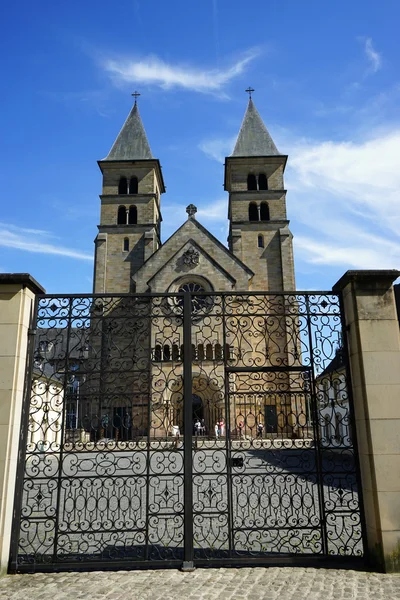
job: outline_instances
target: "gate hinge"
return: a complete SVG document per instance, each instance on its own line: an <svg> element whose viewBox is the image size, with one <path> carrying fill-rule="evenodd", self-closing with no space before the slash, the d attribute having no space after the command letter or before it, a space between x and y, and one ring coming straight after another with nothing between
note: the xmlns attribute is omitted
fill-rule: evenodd
<svg viewBox="0 0 400 600"><path fill-rule="evenodd" d="M29 328L28 330L28 334L29 336L33 336L36 335L37 331L37 329L35 328Z"/></svg>

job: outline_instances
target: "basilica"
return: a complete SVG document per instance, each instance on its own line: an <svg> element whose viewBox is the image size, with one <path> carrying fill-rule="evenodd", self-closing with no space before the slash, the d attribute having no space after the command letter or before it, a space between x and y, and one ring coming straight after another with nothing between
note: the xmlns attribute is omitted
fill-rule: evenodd
<svg viewBox="0 0 400 600"><path fill-rule="evenodd" d="M165 191L164 179L159 160L152 154L136 101L107 157L99 162L103 177L99 231L95 241L94 293L162 293L175 292L184 288L207 291L248 291L281 292L295 289L292 237L286 212L286 191L284 185L284 173L287 157L278 151L253 102L250 98L233 152L225 161L224 187L229 194L228 220L229 224L228 248L219 242L196 218L196 207L188 207L188 219L165 243L161 243L162 195Z"/></svg>
<svg viewBox="0 0 400 600"><path fill-rule="evenodd" d="M93 356L107 356L101 366L101 380L92 374L83 391L85 397L102 397L95 421L102 419L95 436L117 439L148 436L166 438L183 425L183 406L186 397L184 367L190 361L192 419L203 423L203 431L212 432L216 422L226 421L231 432L253 435L265 427L266 434L289 436L306 425L305 378L298 374L301 362L296 309L289 314L282 293L295 290L292 238L286 213L286 191L284 187L284 173L287 157L279 152L250 97L233 152L225 161L225 189L229 195L228 219L229 223L228 248L215 238L196 218L197 208L191 204L187 207L187 220L162 244L160 234L162 206L161 199L165 186L159 160L152 154L136 101L107 157L99 162L103 177L99 231L95 243L94 293L108 295L108 302L96 299L102 323L101 336L92 315L87 344ZM190 338L184 339L182 294L185 290L191 294ZM104 328L112 333L113 341L107 346ZM92 399L83 412L93 415Z"/></svg>

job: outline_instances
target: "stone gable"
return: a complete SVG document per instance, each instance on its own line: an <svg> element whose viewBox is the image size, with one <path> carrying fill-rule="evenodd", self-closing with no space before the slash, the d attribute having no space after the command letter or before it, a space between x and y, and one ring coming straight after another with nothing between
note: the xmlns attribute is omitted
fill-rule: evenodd
<svg viewBox="0 0 400 600"><path fill-rule="evenodd" d="M205 278L216 291L249 290L249 282L252 276L252 271L219 242L198 223L193 219L188 219L181 228L176 231L158 251L153 254L133 276L138 293L149 291L154 292L166 292L177 279L182 278L186 279L192 276ZM199 260L197 265L186 265L182 257L192 246L199 254Z"/></svg>

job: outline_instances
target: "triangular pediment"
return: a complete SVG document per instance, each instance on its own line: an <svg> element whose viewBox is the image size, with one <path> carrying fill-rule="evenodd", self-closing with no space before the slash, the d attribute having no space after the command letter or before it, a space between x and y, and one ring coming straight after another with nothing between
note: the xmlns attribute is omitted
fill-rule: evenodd
<svg viewBox="0 0 400 600"><path fill-rule="evenodd" d="M196 219L188 219L142 266L135 274L133 278L136 284L136 292L152 291L158 293L168 291L172 283L181 277L187 278L188 275L205 278L215 290L248 289L248 283L254 273L224 246L205 228ZM190 261L190 250L198 254L198 262Z"/></svg>

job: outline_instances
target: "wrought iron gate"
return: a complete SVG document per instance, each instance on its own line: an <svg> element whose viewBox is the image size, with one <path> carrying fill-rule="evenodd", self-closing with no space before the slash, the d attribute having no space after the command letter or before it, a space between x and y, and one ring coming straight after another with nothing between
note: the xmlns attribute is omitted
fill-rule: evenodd
<svg viewBox="0 0 400 600"><path fill-rule="evenodd" d="M264 294L260 293L184 293L167 295L41 296L38 300L26 389L15 505L10 571L181 566L260 564L313 564L324 559L354 562L363 558L362 512L346 351L339 296L329 293Z"/></svg>

